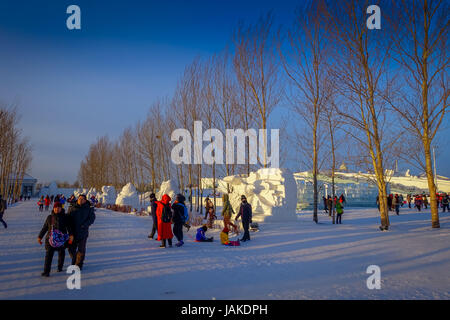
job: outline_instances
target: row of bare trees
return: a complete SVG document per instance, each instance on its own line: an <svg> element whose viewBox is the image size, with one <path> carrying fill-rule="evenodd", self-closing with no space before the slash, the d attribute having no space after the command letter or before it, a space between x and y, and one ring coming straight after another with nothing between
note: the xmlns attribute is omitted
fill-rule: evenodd
<svg viewBox="0 0 450 320"><path fill-rule="evenodd" d="M17 108L1 106L0 109L0 193L3 199L7 199L8 202L12 202L19 198L21 194L22 182L26 173L30 167L32 158L31 147L27 138L22 137L21 130L17 127L19 118Z"/></svg>
<svg viewBox="0 0 450 320"><path fill-rule="evenodd" d="M187 164L175 165L170 159L172 147L171 134L175 128L186 128L194 135L194 121L202 121L207 128L216 128L223 132L229 128L269 128L274 110L282 104L289 107L288 119L282 124L288 147L281 157L282 163L295 153L296 166L303 162L312 173L314 189L314 207L313 220L318 222L318 176L321 170L331 172L333 197L335 195L334 180L338 159L352 160L356 167L371 171L380 196L381 230L389 227L387 200L387 170L398 157L408 162L413 161L426 172L432 207L432 227L439 227L436 199L435 177L433 172L430 149L444 118L448 105L448 73L449 61L447 41L449 25L448 2L442 0L380 1L383 22L381 30L370 30L367 26L367 7L372 4L365 0L348 0L338 1L316 0L304 2L297 10L296 18L288 28L275 28L272 12L263 16L253 24L240 23L234 32L230 46L221 52L205 59L198 58L188 65L178 82L174 95L154 102L146 119L124 132L117 142L109 142L106 137L99 139L91 148L80 168L80 180L83 185L99 187L106 184L120 186L132 181L138 188L155 191L163 180L176 179L181 190L186 190L201 203L201 177L213 177L213 189L217 177L234 174L249 174L255 167L251 162L247 143L247 164ZM258 162L266 168L268 152L266 148ZM411 142L421 148L409 148ZM268 143L264 135L264 148Z"/></svg>

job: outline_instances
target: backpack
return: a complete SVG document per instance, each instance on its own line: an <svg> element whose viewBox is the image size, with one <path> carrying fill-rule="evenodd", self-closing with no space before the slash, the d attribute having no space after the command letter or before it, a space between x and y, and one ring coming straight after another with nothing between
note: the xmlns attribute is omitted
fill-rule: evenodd
<svg viewBox="0 0 450 320"><path fill-rule="evenodd" d="M184 211L183 218L183 222L186 223L189 219L189 215L187 207L184 204L183 207Z"/></svg>
<svg viewBox="0 0 450 320"><path fill-rule="evenodd" d="M172 213L171 208L167 205L163 204L162 217L162 222L167 223L171 222L172 218Z"/></svg>
<svg viewBox="0 0 450 320"><path fill-rule="evenodd" d="M53 214L52 216L52 221L51 230L49 236L49 243L52 247L57 248L63 246L68 239L70 235L62 233L60 230L54 228L54 224L55 220Z"/></svg>

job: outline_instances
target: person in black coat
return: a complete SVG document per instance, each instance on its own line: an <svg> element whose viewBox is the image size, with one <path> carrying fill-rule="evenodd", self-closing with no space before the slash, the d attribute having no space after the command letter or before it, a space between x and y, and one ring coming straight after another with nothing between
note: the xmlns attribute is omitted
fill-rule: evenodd
<svg viewBox="0 0 450 320"><path fill-rule="evenodd" d="M58 253L58 272L62 272L63 268L65 256L65 252L66 244L64 244L59 247L55 247L51 246L49 239L52 230L58 230L64 234L69 234L69 243L73 242L73 237L68 219L60 203L55 203L51 214L47 217L41 230L38 236L38 243L42 245L42 238L46 235L45 241L45 245L46 253L44 263L44 272L40 275L48 277L49 276L54 253L57 251Z"/></svg>
<svg viewBox="0 0 450 320"><path fill-rule="evenodd" d="M244 229L244 233L243 238L239 240L243 242L250 240L249 227L252 222L252 209L251 205L247 202L245 195L241 195L241 201L242 201L238 215L236 216L235 221L237 221L239 217L242 217L242 224Z"/></svg>
<svg viewBox="0 0 450 320"><path fill-rule="evenodd" d="M148 235L148 239L149 238L153 239L158 228L156 212L157 207L156 200L157 200L155 194L153 193L151 194L150 195L150 203L151 211L150 213L152 217L152 224L153 222L151 234Z"/></svg>
<svg viewBox="0 0 450 320"><path fill-rule="evenodd" d="M87 201L86 195L82 194L78 198L77 202L70 207L68 211L68 216L71 227L73 232L74 240L71 246L69 246L69 253L72 259L72 265L76 265L82 270L83 265L85 257L86 249L87 239L89 235L89 228L94 222L96 217L95 216L94 208L93 208L88 200Z"/></svg>
<svg viewBox="0 0 450 320"><path fill-rule="evenodd" d="M174 202L172 206L173 214L172 220L174 225L173 226L173 232L179 242L175 245L178 247L182 246L184 244L183 237L183 225L185 224L186 220L185 212L187 212L187 209L184 203L186 199L185 198L182 194L178 194L176 197L176 201Z"/></svg>

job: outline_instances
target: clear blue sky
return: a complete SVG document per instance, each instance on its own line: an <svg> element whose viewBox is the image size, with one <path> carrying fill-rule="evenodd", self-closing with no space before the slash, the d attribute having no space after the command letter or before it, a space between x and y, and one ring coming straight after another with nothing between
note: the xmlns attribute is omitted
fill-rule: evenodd
<svg viewBox="0 0 450 320"><path fill-rule="evenodd" d="M273 8L277 23L291 22L297 1L215 1L78 1L33 1L1 0L0 5L0 102L5 104L18 103L22 117L20 124L26 136L30 137L34 148L31 174L41 181L62 180L75 181L81 160L87 152L89 145L99 136L108 134L110 138L116 138L124 129L146 115L149 106L156 97L172 94L177 80L184 68L196 56L207 56L222 49L228 42L232 31L239 20L254 21L263 13ZM75 3L81 7L81 30L70 31L66 27L66 7ZM439 158L440 173L450 177L449 152L445 151Z"/></svg>

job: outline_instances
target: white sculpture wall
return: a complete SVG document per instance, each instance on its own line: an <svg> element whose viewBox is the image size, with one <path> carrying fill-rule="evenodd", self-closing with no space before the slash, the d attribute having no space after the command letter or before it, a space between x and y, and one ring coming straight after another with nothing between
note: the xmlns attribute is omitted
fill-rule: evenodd
<svg viewBox="0 0 450 320"><path fill-rule="evenodd" d="M229 176L224 178L223 183L219 183L219 188L222 193L226 193L226 182L231 185L230 201L235 211L239 210L241 201L240 199L241 195L245 195L248 202L252 205L253 217L253 222L276 221L296 221L297 189L295 180L291 172L287 169L263 168L251 173L249 177L235 176Z"/></svg>

